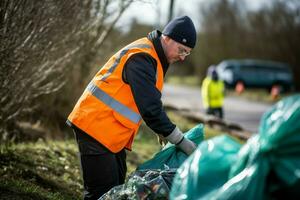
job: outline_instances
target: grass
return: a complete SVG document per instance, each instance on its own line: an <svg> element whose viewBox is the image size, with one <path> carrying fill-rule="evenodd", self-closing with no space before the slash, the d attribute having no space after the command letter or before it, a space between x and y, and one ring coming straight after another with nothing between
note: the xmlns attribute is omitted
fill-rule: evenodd
<svg viewBox="0 0 300 200"><path fill-rule="evenodd" d="M74 139L70 139L63 141L47 141L41 140L37 142L29 142L9 145L0 147L0 175L1 179L0 184L0 199L29 200L50 199L48 200L71 199L81 199L83 187L80 173L77 146ZM157 141L156 135L146 126L142 125L133 145L133 151L127 153L127 160L128 174L134 171L138 165L150 159L161 148ZM167 112L173 122L178 125L183 132L187 131L197 125L181 117L174 112ZM207 139L220 134L219 131L204 127L205 137Z"/></svg>
<svg viewBox="0 0 300 200"><path fill-rule="evenodd" d="M167 82L168 84L179 85L185 85L193 87L200 87L201 85L201 83L198 77L196 76L168 76L167 78Z"/></svg>
<svg viewBox="0 0 300 200"><path fill-rule="evenodd" d="M26 143L16 144L6 147L1 146L0 157L0 172L1 180L0 185L1 195L1 199L80 199L82 187L79 169L77 153L77 147L73 141L69 140L70 141L49 141L47 142L41 141L33 143Z"/></svg>
<svg viewBox="0 0 300 200"><path fill-rule="evenodd" d="M21 143L8 146L1 146L0 155L0 175L1 179L0 184L1 199L13 199L17 200L30 199L34 200L45 199L53 200L62 199L81 199L81 195L83 189L79 166L77 146L74 139L70 139L65 141L41 141L33 143ZM155 135L150 132L147 127L143 126L134 144L133 151L127 153L127 158L128 174L135 170L138 165L151 158L160 148Z"/></svg>

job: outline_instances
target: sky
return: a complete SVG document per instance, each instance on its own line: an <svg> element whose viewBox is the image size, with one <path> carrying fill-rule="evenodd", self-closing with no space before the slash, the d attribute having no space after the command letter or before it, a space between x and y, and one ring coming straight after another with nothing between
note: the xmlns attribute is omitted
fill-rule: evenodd
<svg viewBox="0 0 300 200"><path fill-rule="evenodd" d="M167 23L168 17L168 11L170 3L170 0L143 0L141 1L135 1L123 14L121 18L117 24L117 27L126 27L130 24L132 19L135 18L138 22L143 23L149 24L156 28ZM210 0L175 0L174 9L174 16L188 15L194 22L197 30L199 28L198 20L199 16L198 15L200 4L204 2ZM251 9L255 9L259 8L265 0L246 0L247 6Z"/></svg>

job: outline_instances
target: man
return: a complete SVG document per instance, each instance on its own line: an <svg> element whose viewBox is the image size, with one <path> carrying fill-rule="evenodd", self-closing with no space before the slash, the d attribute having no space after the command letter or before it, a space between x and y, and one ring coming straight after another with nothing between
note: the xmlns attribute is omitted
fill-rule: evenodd
<svg viewBox="0 0 300 200"><path fill-rule="evenodd" d="M206 113L217 117L222 119L223 117L223 112L224 92L224 83L221 79L220 81L215 65L208 67L207 77L203 80L201 90L203 102L203 105L206 110Z"/></svg>
<svg viewBox="0 0 300 200"><path fill-rule="evenodd" d="M115 186L124 183L127 168L126 165L126 154L125 149L131 150L131 146L134 138L143 119L148 126L156 133L162 135L170 142L174 144L180 149L188 155L192 153L196 147L193 142L185 138L179 128L171 122L163 109L161 99L161 93L164 77L170 64L179 61L183 61L187 55L189 55L196 42L196 31L193 23L189 17L185 16L176 18L167 24L162 33L156 30L148 34L148 36L140 39L126 46L111 57L108 61L96 75L89 84L72 111L68 118L67 123L73 128L79 148L82 173L84 184L84 199L97 199L103 194Z"/></svg>

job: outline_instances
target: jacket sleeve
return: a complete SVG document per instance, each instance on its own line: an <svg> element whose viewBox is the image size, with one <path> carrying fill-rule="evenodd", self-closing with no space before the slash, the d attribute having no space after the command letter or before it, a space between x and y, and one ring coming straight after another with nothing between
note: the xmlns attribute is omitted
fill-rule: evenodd
<svg viewBox="0 0 300 200"><path fill-rule="evenodd" d="M163 108L161 100L161 93L156 87L156 60L149 55L144 53L138 53L140 54L133 55L127 62L124 67L123 74L123 79L125 83L129 84L136 104L143 119L148 126L155 132L164 136L168 136L175 128L176 126L171 122Z"/></svg>

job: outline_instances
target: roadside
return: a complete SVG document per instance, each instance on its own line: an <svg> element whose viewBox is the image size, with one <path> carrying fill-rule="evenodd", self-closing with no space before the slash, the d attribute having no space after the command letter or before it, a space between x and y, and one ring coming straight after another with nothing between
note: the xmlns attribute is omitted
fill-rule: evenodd
<svg viewBox="0 0 300 200"><path fill-rule="evenodd" d="M0 191L1 195L0 199L31 200L48 199L50 200L81 199L82 189L83 188L80 173L77 147L73 138L63 141L52 140L48 141L40 140L36 142L29 142L9 145L0 147ZM133 151L127 153L128 157L127 162L128 170L128 174L134 171L138 165L150 159L160 148L156 137L150 129L143 124L139 133L134 142ZM189 130L197 124L179 115L175 112L169 111L168 114L173 121L184 131ZM209 128L207 125L204 130L206 140L223 132Z"/></svg>
<svg viewBox="0 0 300 200"><path fill-rule="evenodd" d="M64 199L81 199L82 189L83 188L80 173L77 147L73 138L63 141L52 140L48 141L40 140L36 142L29 142L9 145L0 147L0 174L1 178L0 185L1 199L14 199L18 200L29 199L47 199L51 200ZM151 158L160 148L156 136L152 133L150 129L143 125L135 141L132 152L128 152L128 174L134 171L138 165ZM172 111L167 111L170 117L183 131L187 131L196 125L196 122L180 115L176 112ZM205 126L205 139L222 134L225 132ZM238 142L242 143L245 141L235 138Z"/></svg>

